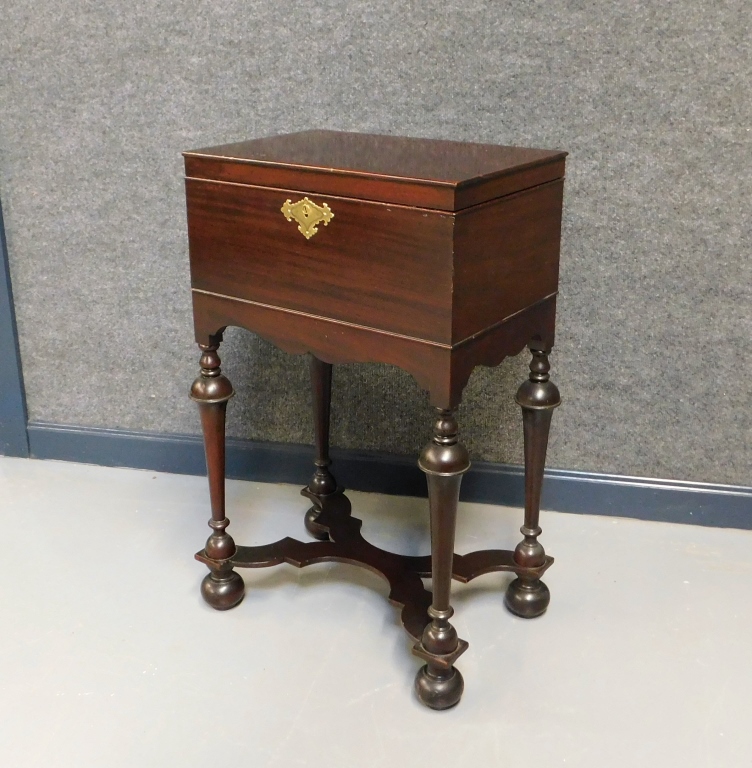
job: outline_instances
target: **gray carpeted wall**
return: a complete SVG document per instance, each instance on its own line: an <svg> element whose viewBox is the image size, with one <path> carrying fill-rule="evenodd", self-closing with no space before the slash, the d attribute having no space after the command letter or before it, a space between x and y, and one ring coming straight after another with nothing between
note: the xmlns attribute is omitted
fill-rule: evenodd
<svg viewBox="0 0 752 768"><path fill-rule="evenodd" d="M260 1L110 0L4 0L0 22L0 191L5 213L30 418L36 421L187 433L198 432L198 419L185 393L198 368L190 318L181 150L314 126L567 149L569 153L558 338L553 370L566 402L556 416L549 462L555 467L752 485L751 373L752 37L749 0L607 3L559 0L421 0L322 0ZM288 357L243 331L228 332L224 350L225 369L240 393L231 405L229 433L267 440L301 442L311 440L306 361ZM337 445L415 453L429 436L427 398L406 374L383 366L345 366L335 372L334 439ZM520 418L511 398L527 364L520 357L474 374L460 413L464 437L477 459L521 462Z"/></svg>

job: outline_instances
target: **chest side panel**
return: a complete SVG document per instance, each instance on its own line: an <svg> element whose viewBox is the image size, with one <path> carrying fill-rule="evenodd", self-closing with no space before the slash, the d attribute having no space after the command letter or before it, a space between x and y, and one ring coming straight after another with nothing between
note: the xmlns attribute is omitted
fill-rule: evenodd
<svg viewBox="0 0 752 768"><path fill-rule="evenodd" d="M319 224L317 233L308 239L299 231L297 221L288 221L281 209L288 199L294 204L306 196L305 192L210 182L188 178L186 183L192 287L211 292L447 344L451 336L451 289L453 214L307 193L309 198L320 207L326 202L334 215L327 225Z"/></svg>
<svg viewBox="0 0 752 768"><path fill-rule="evenodd" d="M458 213L455 228L455 257L453 342L458 342L557 292L558 286L563 190L563 178L508 197Z"/></svg>

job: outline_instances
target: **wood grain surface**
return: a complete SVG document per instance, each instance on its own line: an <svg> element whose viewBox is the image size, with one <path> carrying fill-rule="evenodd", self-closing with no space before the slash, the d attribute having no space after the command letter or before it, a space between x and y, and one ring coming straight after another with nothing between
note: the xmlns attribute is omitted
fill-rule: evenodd
<svg viewBox="0 0 752 768"><path fill-rule="evenodd" d="M277 186L319 193L454 211L549 181L563 176L566 152L440 140L316 130L276 136L185 152L186 176L264 186Z"/></svg>

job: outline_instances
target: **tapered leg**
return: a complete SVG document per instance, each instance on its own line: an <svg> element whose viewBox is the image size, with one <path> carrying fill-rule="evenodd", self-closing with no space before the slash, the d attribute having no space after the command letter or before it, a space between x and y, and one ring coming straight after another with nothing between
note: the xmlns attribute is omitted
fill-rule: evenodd
<svg viewBox="0 0 752 768"><path fill-rule="evenodd" d="M319 498L334 493L337 489L337 483L330 471L329 442L332 366L311 355L310 360L310 370L314 418L315 462L316 469L307 489ZM328 533L315 521L321 511L315 506L308 510L305 517L305 527L314 538L325 541L329 539Z"/></svg>
<svg viewBox="0 0 752 768"><path fill-rule="evenodd" d="M214 560L223 561L204 578L201 587L202 596L209 605L218 610L226 610L238 604L244 597L244 583L242 577L234 571L228 561L235 553L236 547L232 538L226 531L229 521L225 515L225 418L227 403L234 393L230 382L221 372L218 351L221 335L210 345L199 345L203 353L200 360L201 371L199 377L193 383L190 396L199 405L205 448L212 514L209 526L214 530L206 542L205 555Z"/></svg>
<svg viewBox="0 0 752 768"><path fill-rule="evenodd" d="M457 439L457 424L453 412L439 409L433 441L422 451L418 466L427 474L429 498L431 533L433 598L428 613L432 620L426 627L419 643L413 651L427 662L416 675L415 690L421 702L434 709L446 709L458 703L462 694L464 685L461 674L454 666L454 662L467 647L467 643L459 639L456 631L449 621L453 614L450 599L456 518L461 478L470 465L466 449Z"/></svg>
<svg viewBox="0 0 752 768"><path fill-rule="evenodd" d="M514 558L516 563L525 567L537 567L545 563L545 550L538 540L541 529L539 525L540 503L549 431L553 411L561 402L558 389L549 379L548 349L531 342L532 357L529 379L521 385L515 399L522 409L524 437L525 475L525 511L524 526L520 529L524 539L515 549ZM541 615L547 608L550 601L550 593L547 586L539 579L520 576L509 584L504 601L511 612L523 618L531 618Z"/></svg>

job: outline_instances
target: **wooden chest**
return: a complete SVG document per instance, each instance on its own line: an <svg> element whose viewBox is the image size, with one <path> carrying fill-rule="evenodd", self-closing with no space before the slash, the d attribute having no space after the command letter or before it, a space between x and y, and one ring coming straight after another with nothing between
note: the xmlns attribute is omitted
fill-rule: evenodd
<svg viewBox="0 0 752 768"><path fill-rule="evenodd" d="M548 354L553 346L565 153L561 152L312 130L185 153L189 240L196 338L202 350L199 375L190 391L201 412L212 506L211 535L196 557L210 569L201 586L204 599L217 610L232 608L244 598L244 583L236 570L288 563L302 567L327 560L359 564L383 576L390 585L389 599L401 608L401 621L414 642L413 653L425 662L414 680L417 696L428 708L445 709L459 703L465 682L454 664L468 646L451 624L450 586L452 578L465 582L493 571L510 571L517 575L506 589L505 604L516 615L530 619L546 611L551 594L540 578L553 561L540 544L539 510L549 424L561 397L550 377ZM225 512L225 409L234 389L221 370L218 348L227 325L247 327L288 351L310 355L315 451L314 474L302 493L313 504L304 517L305 528L317 541L305 543L289 537L265 546L235 546ZM362 361L389 362L411 372L436 407L433 437L417 461L427 478L431 524L431 557L402 556L376 548L361 535L361 525L330 468L329 431L333 363ZM460 441L454 411L475 365L494 365L528 345L532 354L529 376L515 396L522 409L525 450L525 511L522 540L514 550L489 549L458 556L453 550L460 481L470 467L469 454ZM422 579L431 576L434 593L425 590Z"/></svg>
<svg viewBox="0 0 752 768"><path fill-rule="evenodd" d="M303 324L309 328L310 350L331 359L335 348L322 337L336 338L338 359L378 360L406 367L431 394L435 405L455 405L469 373L468 349L532 306L553 301L557 290L564 165L564 152L327 131L308 131L187 152L185 158L191 271L199 340L219 330L210 324L241 324L285 346L291 337L300 341ZM440 360L446 369L445 381L429 384L426 371ZM532 333L553 333L544 327Z"/></svg>

